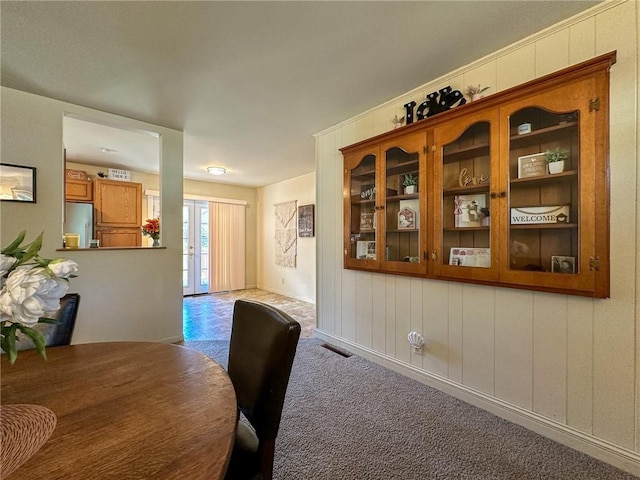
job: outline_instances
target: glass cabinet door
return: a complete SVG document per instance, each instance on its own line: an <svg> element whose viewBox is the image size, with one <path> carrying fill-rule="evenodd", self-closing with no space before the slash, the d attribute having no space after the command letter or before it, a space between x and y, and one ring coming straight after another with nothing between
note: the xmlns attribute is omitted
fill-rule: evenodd
<svg viewBox="0 0 640 480"><path fill-rule="evenodd" d="M509 118L509 217L507 270L545 272L550 272L556 275L578 275L580 268L580 190L579 176L580 164L580 111L568 110L557 112L538 107L527 107L515 111Z"/></svg>
<svg viewBox="0 0 640 480"><path fill-rule="evenodd" d="M492 193L492 184L497 185L494 159L496 155L497 115L491 112L481 112L473 117L449 123L434 130L436 177L436 185L435 246L432 257L436 274L459 278L496 279L498 274L495 232L498 226L493 205L498 195Z"/></svg>
<svg viewBox="0 0 640 480"><path fill-rule="evenodd" d="M607 206L606 195L596 200L597 182L603 182L607 171L597 166L606 164L602 143L598 141L598 128L606 124L606 111L594 109L592 99L602 98L601 108L605 108L605 94L598 96L592 79L584 78L546 94L534 95L501 107L501 117L508 121L508 131L504 131L503 157L507 174L504 189L508 195L504 215L507 227L506 236L507 245L503 250L501 279L523 285L554 287L562 291L595 292L600 248L596 241L596 217L606 222Z"/></svg>
<svg viewBox="0 0 640 480"><path fill-rule="evenodd" d="M384 164L383 184L384 188L384 202L381 228L384 233L384 249L381 261L385 262L384 269L413 273L426 272L425 252L426 248L425 208L426 170L421 159L425 157L426 139L424 133L402 137L381 147Z"/></svg>
<svg viewBox="0 0 640 480"><path fill-rule="evenodd" d="M345 265L350 266L356 266L360 268L376 268L379 263L377 255L376 241L377 221L377 210L376 206L377 198L376 171L377 151L369 151L367 152L358 152L345 158L345 185L348 190L345 196L345 231L347 235L345 239Z"/></svg>

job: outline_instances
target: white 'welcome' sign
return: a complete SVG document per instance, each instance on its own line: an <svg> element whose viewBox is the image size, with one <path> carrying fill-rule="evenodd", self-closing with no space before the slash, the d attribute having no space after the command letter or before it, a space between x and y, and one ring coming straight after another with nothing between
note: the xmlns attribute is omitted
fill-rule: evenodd
<svg viewBox="0 0 640 480"><path fill-rule="evenodd" d="M511 208L511 225L526 224L544 224L569 223L569 218L570 208L567 204L562 206L538 206Z"/></svg>

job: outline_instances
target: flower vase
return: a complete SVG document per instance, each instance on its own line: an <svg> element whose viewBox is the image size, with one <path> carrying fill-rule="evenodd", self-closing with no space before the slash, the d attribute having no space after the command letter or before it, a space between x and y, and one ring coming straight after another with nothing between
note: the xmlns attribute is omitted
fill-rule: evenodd
<svg viewBox="0 0 640 480"><path fill-rule="evenodd" d="M408 195L410 194L414 194L415 192L416 186L414 185L408 185L410 186L405 186L404 191L404 193Z"/></svg>
<svg viewBox="0 0 640 480"><path fill-rule="evenodd" d="M479 100L484 97L483 96L483 95L479 93L478 93L471 95L471 102Z"/></svg>
<svg viewBox="0 0 640 480"><path fill-rule="evenodd" d="M160 246L159 239L155 238L154 237L152 247L158 247Z"/></svg>

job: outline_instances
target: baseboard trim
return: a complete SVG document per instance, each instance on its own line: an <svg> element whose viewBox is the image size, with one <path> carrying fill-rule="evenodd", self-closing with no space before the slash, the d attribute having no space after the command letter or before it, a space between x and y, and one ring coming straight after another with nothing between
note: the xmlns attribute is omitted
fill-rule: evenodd
<svg viewBox="0 0 640 480"><path fill-rule="evenodd" d="M434 374L422 370L393 358L322 331L316 328L314 336L388 368L496 415L595 458L603 461L632 474L640 476L640 454L620 447L593 436L552 421L535 413L492 397L483 393Z"/></svg>
<svg viewBox="0 0 640 480"><path fill-rule="evenodd" d="M315 304L315 299L306 298L286 291L282 291L275 289L269 288L262 286L258 286L259 289L269 292L284 296L291 298L308 303Z"/></svg>
<svg viewBox="0 0 640 480"><path fill-rule="evenodd" d="M184 341L184 336L182 335L178 335L180 336L174 336L162 339L157 340L156 342L161 343L169 343L171 344L180 342Z"/></svg>

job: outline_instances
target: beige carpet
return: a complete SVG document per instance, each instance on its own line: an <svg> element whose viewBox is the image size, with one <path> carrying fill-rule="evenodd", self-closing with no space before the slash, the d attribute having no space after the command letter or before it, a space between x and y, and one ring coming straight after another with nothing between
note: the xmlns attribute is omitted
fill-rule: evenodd
<svg viewBox="0 0 640 480"><path fill-rule="evenodd" d="M274 480L597 480L630 480L636 477L418 382L355 355L347 358L324 348L320 340L303 338L299 343L286 396L280 430L276 443ZM223 341L186 342L185 346L201 351L223 364L227 363L228 343Z"/></svg>

